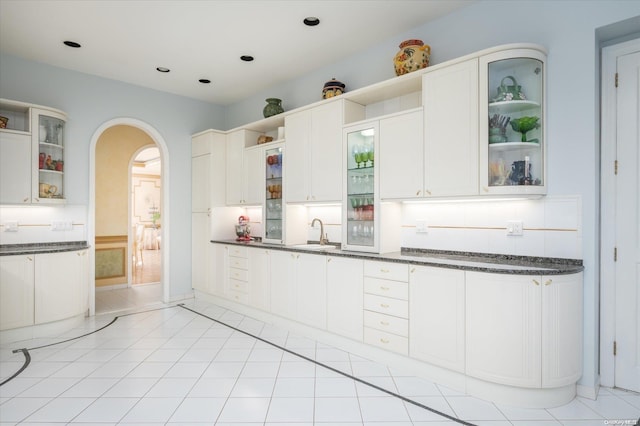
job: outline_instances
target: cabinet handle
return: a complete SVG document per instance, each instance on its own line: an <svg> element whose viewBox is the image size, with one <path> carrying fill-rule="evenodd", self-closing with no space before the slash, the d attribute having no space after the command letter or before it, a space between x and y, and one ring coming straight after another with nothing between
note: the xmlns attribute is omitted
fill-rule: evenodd
<svg viewBox="0 0 640 426"><path fill-rule="evenodd" d="M381 303L380 306L381 307L387 309L385 308L389 308L389 306L390 305L386 304Z"/></svg>
<svg viewBox="0 0 640 426"><path fill-rule="evenodd" d="M23 202L26 202L24 203L28 202L29 198L27 197L23 199Z"/></svg>
<svg viewBox="0 0 640 426"><path fill-rule="evenodd" d="M380 321L380 324L384 326L388 326L389 324L389 322L384 321Z"/></svg>
<svg viewBox="0 0 640 426"><path fill-rule="evenodd" d="M416 192L416 196L419 196L421 192L421 190L419 190Z"/></svg>
<svg viewBox="0 0 640 426"><path fill-rule="evenodd" d="M548 285L552 284L552 279L548 279L545 283L545 286L549 286Z"/></svg>
<svg viewBox="0 0 640 426"><path fill-rule="evenodd" d="M489 192L489 189L486 187L482 187L483 191L485 192Z"/></svg>
<svg viewBox="0 0 640 426"><path fill-rule="evenodd" d="M380 285L380 289L384 291L388 291L389 289L389 287L381 286Z"/></svg>
<svg viewBox="0 0 640 426"><path fill-rule="evenodd" d="M33 261L33 258L31 257L27 257L27 258L29 261Z"/></svg>
<svg viewBox="0 0 640 426"><path fill-rule="evenodd" d="M536 280L534 278L533 283L537 286L538 286L541 284Z"/></svg>
<svg viewBox="0 0 640 426"><path fill-rule="evenodd" d="M388 344L389 342L389 340L384 338L380 338L380 342L384 344Z"/></svg>
<svg viewBox="0 0 640 426"><path fill-rule="evenodd" d="M328 258L327 261L327 263L331 262L332 258Z"/></svg>
<svg viewBox="0 0 640 426"><path fill-rule="evenodd" d="M415 268L412 268L410 271L410 273L414 273L415 272Z"/></svg>
<svg viewBox="0 0 640 426"><path fill-rule="evenodd" d="M40 201L39 198L35 198L35 201L38 202Z"/></svg>
<svg viewBox="0 0 640 426"><path fill-rule="evenodd" d="M431 191L429 190L425 190L426 194L431 195Z"/></svg>

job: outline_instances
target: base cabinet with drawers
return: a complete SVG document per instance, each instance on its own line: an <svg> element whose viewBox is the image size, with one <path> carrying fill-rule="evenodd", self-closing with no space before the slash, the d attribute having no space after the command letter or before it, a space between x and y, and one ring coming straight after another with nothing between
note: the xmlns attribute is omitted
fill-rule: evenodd
<svg viewBox="0 0 640 426"><path fill-rule="evenodd" d="M364 353L381 349L402 364L404 360L428 366L427 371L438 371L437 377L452 377L457 384L462 377L469 393L474 394L479 388L486 399L518 406L545 407L564 404L575 396L577 383L582 371L582 273L548 276L482 272L394 261L374 260L365 255L346 256L224 244L216 244L213 252L227 260L214 259L214 263L226 265L226 290L222 297L237 303L232 306L242 312L242 305L255 310L249 311L260 318L260 312L303 324L315 330L350 339L353 344L362 345Z"/></svg>

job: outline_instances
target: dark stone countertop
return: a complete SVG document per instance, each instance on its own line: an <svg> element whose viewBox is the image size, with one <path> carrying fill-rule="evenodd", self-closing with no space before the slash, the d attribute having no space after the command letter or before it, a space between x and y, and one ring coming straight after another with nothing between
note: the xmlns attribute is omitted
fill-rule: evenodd
<svg viewBox="0 0 640 426"><path fill-rule="evenodd" d="M0 256L18 255L35 254L52 253L72 251L77 251L89 248L90 247L86 241L75 241L73 242L62 242L40 243L18 244L10 244L0 245Z"/></svg>
<svg viewBox="0 0 640 426"><path fill-rule="evenodd" d="M308 253L318 255L348 257L356 259L383 261L416 265L440 267L470 271L522 275L562 275L579 273L584 270L582 260L574 259L524 256L451 251L407 248L402 248L401 251L381 254L341 250L337 244L335 249L323 250L313 250L289 246L263 243L255 241L245 242L230 240L211 240L211 243L235 245L258 248Z"/></svg>

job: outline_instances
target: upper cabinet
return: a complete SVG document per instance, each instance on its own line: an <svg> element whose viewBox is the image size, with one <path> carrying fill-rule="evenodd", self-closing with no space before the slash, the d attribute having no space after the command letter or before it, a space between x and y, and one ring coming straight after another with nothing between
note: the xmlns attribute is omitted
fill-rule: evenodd
<svg viewBox="0 0 640 426"><path fill-rule="evenodd" d="M260 133L255 131L245 130L239 130L227 135L226 156L226 205L260 205L263 199L262 194L264 179L263 154L261 146L255 146Z"/></svg>
<svg viewBox="0 0 640 426"><path fill-rule="evenodd" d="M0 116L7 118L6 128L0 128L0 183L0 204L52 204L65 202L64 187L64 173L65 169L64 158L66 115L61 111L8 100L0 100Z"/></svg>
<svg viewBox="0 0 640 426"><path fill-rule="evenodd" d="M479 69L480 83L480 194L539 195L546 194L546 178L545 155L546 148L545 127L545 66L546 56L542 51L533 49L511 49L497 52L480 57Z"/></svg>
<svg viewBox="0 0 640 426"><path fill-rule="evenodd" d="M343 100L338 100L285 116L285 126L288 161L286 166L287 184L286 188L287 202L296 203L329 202L340 202L342 195L341 191L342 177L342 127L346 116L359 115L362 106Z"/></svg>

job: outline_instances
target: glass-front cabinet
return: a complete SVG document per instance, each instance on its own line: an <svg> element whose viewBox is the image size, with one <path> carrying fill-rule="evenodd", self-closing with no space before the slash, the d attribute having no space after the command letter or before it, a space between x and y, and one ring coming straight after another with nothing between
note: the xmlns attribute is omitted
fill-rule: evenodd
<svg viewBox="0 0 640 426"><path fill-rule="evenodd" d="M284 244L285 218L286 207L283 202L283 174L284 150L282 142L276 145L270 146L264 150L265 166L265 204L263 209L264 213L264 238L265 242L269 243Z"/></svg>
<svg viewBox="0 0 640 426"><path fill-rule="evenodd" d="M33 149L37 149L37 167L33 167L32 180L34 199L41 203L46 202L52 202L64 200L64 158L65 124L64 116L48 111L43 111L35 109L32 114L33 124L32 130L33 134Z"/></svg>
<svg viewBox="0 0 640 426"><path fill-rule="evenodd" d="M546 179L545 156L546 147L545 130L545 53L539 50L529 49L505 50L504 51L480 57L480 109L481 173L480 178L481 194L522 194L541 195L546 194Z"/></svg>

